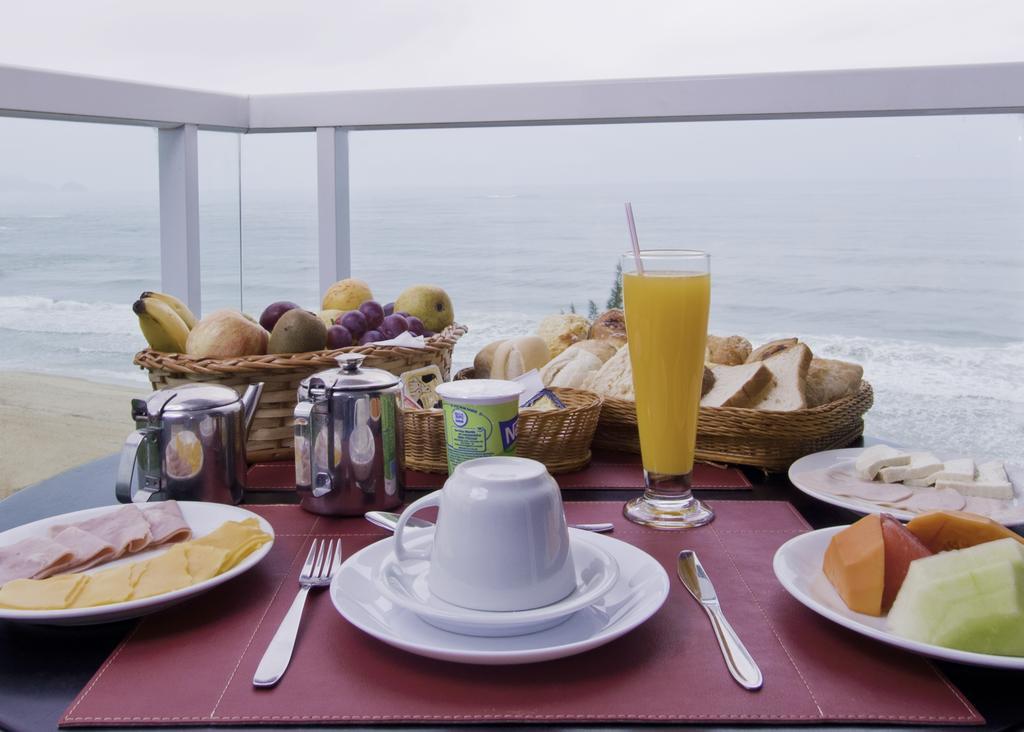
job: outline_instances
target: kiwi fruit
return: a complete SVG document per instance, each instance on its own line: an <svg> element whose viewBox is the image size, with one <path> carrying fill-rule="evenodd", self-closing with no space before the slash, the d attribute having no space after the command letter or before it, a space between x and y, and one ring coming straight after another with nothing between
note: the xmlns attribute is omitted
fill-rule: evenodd
<svg viewBox="0 0 1024 732"><path fill-rule="evenodd" d="M269 339L268 354L282 354L297 353L321 350L326 347L327 329L323 321L316 314L297 308L286 312L279 318L272 331Z"/></svg>

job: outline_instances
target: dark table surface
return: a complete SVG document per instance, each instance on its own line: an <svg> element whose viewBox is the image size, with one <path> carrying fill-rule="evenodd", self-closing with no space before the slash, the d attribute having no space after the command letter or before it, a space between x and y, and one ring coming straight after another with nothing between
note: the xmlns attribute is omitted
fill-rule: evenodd
<svg viewBox="0 0 1024 732"><path fill-rule="evenodd" d="M16 732L55 729L61 714L136 621L127 621L97 626L59 627L36 626L0 621L0 728ZM117 456L110 456L70 470L0 501L0 531L52 515L115 503L113 492ZM1024 673L1003 671L940 663L942 670L987 719L986 730L1024 729ZM817 501L796 490L782 475L766 476L754 471L747 473L754 486L750 491L700 491L701 498L739 500L789 500L815 528L849 523L857 518L855 514ZM572 491L570 500L624 500L636 495L636 491ZM296 501L292 493L262 493L249 496L252 503L286 503ZM410 499L421 494L411 492Z"/></svg>

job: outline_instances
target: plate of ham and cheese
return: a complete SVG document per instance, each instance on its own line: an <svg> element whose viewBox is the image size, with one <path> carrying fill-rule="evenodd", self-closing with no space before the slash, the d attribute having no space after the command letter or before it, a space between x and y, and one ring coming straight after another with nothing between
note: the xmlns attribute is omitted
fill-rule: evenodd
<svg viewBox="0 0 1024 732"><path fill-rule="evenodd" d="M922 513L945 510L965 511L988 517L1006 526L1024 526L1024 469L995 460L979 462L970 457L937 456L926 450L906 450L883 445L874 445L869 447L830 450L809 455L793 463L789 470L789 480L801 491L819 500L860 514L887 513L901 520L909 520Z"/></svg>
<svg viewBox="0 0 1024 732"><path fill-rule="evenodd" d="M212 503L167 501L88 509L47 518L0 533L0 619L58 625L94 624L122 620L158 611L206 591L252 568L269 552L275 538L271 525L256 514L238 507Z"/></svg>

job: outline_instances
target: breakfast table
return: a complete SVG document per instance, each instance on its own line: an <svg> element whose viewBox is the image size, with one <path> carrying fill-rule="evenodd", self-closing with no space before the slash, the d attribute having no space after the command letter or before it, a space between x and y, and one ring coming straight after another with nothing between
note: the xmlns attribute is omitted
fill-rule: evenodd
<svg viewBox="0 0 1024 732"><path fill-rule="evenodd" d="M423 728L450 728L450 722L518 722L514 713L457 717L417 715L416 703L427 704L412 686L382 691L372 683L393 686L415 682L417 672L430 674L439 694L451 694L453 689L476 689L499 710L513 698L518 708L560 710L566 697L602 688L576 684L568 678L562 691L531 683L531 676L572 674L605 661L599 675L610 699L620 690L648 688L650 696L621 697L617 703L630 705L639 714L614 713L605 718L553 713L527 717L532 723L553 727L575 722L614 723L635 728L637 722L696 722L724 729L738 726L796 724L807 729L830 726L835 719L849 729L909 724L921 729L947 729L967 725L993 730L1024 727L1024 706L1019 699L1024 673L929 661L858 636L813 615L786 597L758 610L778 619L778 612L789 616L790 630L761 630L743 620L751 608L722 602L755 654L764 654L772 633L800 633L801 624L826 655L835 645L835 663L821 659L821 674L831 676L827 683L804 677L799 666L808 667L798 648L789 659L764 657L766 688L752 697L732 686L720 657L710 656L699 670L662 654L656 684L645 687L629 686L645 680L644 654L657 655L658 649L679 640L680 634L713 648L711 627L673 575L671 595L649 624L660 622L658 633L638 628L605 648L568 659L515 667L471 666L421 659L364 637L334 612L327 598L321 596L318 610L309 609L302 633L325 640L319 645L344 644L361 670L336 681L329 675L303 679L309 688L309 716L274 715L223 717L204 725L199 718L182 716L181 728L198 729L227 724L237 728L249 723L263 730L283 721L291 728L314 728L324 723L366 728L416 723ZM240 577L209 593L210 600L197 599L143 619L88 626L56 627L0 621L0 728L16 732L56 728L59 721L72 726L104 727L96 719L67 714L83 701L83 689L97 685L97 693L114 694L113 706L130 706L134 692L165 688L172 698L175 684L188 685L186 677L170 679L168 663L196 664L188 673L201 677L213 664L197 635L187 650L171 644L167 636L186 638L192 626L210 625L209 642L232 628L216 625L215 611L227 609L233 592L251 581ZM772 528L772 521L785 521L787 535L807 529L847 524L858 517L849 511L817 501L795 489L783 475L733 470L740 483L699 490L699 496L719 511L717 541L733 541L734 564L744 564L743 551L755 551L783 528ZM614 536L652 551L651 547L677 551L695 542L706 562L714 557L697 538L699 529L668 533L624 523L617 504L636 495L634 469L625 463L596 475L594 471L561 480L569 520L617 520ZM0 503L0 531L57 514L113 504L117 456L110 456L78 467L22 491ZM268 471L260 489L248 492L245 505L272 520L296 527L310 516L294 506L298 498L287 482L288 471ZM745 713L681 717L658 713L666 696L686 697L688 690L706 697L692 702L728 708L727 699L736 698L756 711L758 697L774 710L766 714ZM381 693L379 719L366 715L341 718L315 715L314 710L340 688L370 694ZM908 709L938 688L945 696L946 709L961 709L960 714L902 715L892 705L899 706L900 684L907 684ZM253 696L247 681L229 694L226 683L216 703L255 709L264 703L272 710L282 697ZM765 566L762 557L740 574L751 593L775 591L776 579L758 568ZM361 537L366 545L386 535L359 519L344 519L337 532ZM529 689L536 697L515 699L505 691L477 685L490 674L492 679L505 679L517 689ZM422 475L409 475L408 501L423 495L438 481ZM791 681L802 690L789 709L786 695L776 695L780 686ZM279 586L286 607L297 584L291 576ZM115 668L97 684L107 666L122 650L120 672ZM297 649L297 654L332 654L331 648L314 649L308 645ZM756 505L764 517L764 525L750 524L751 508ZM719 570L719 592L726 601L731 591ZM842 665L852 652L866 654L847 669ZM301 660L294 660L295 682L305 672ZM110 717L121 721L112 728L130 726L131 717ZM683 613L688 613L685 625L671 625ZM389 675L392 668L396 675L379 682L372 674ZM797 706L809 703L812 713L801 714ZM148 678L146 660L152 662L152 673L162 678ZM139 717L136 723L143 727L157 722ZM249 617L236 606L232 619ZM388 705L404 708L402 714L391 714ZM301 542L294 540L294 552L301 552ZM293 567L285 560L281 574ZM172 729L165 719L159 725ZM280 603L273 602L263 614ZM804 688L810 699L801 698ZM278 529L279 537L290 536Z"/></svg>

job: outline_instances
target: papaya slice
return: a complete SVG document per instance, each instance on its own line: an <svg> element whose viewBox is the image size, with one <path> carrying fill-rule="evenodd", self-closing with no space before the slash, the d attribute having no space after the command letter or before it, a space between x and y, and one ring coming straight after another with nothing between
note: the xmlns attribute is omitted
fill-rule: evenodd
<svg viewBox="0 0 1024 732"><path fill-rule="evenodd" d="M888 611L900 590L911 564L914 560L933 555L932 551L926 546L898 520L887 514L880 515L884 549L884 564L883 591L881 603L881 611Z"/></svg>
<svg viewBox="0 0 1024 732"><path fill-rule="evenodd" d="M834 535L826 550L823 561L823 571L846 605L853 611L876 616L881 616L885 566L885 553L882 527L880 515L870 514Z"/></svg>
<svg viewBox="0 0 1024 732"><path fill-rule="evenodd" d="M1024 544L1024 538L1007 528L987 517L962 511L947 510L931 512L914 517L905 527L934 553L965 548L1005 538L1012 538Z"/></svg>

